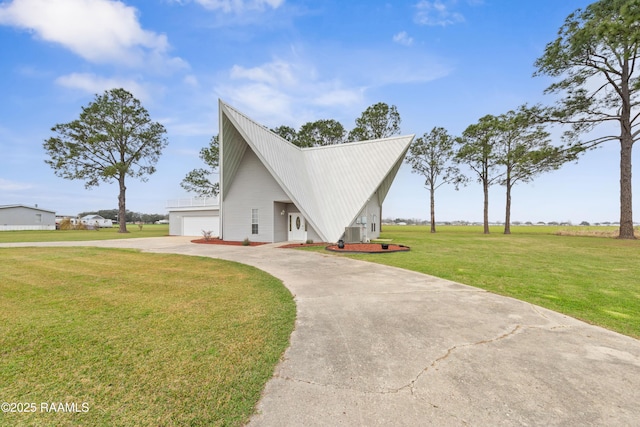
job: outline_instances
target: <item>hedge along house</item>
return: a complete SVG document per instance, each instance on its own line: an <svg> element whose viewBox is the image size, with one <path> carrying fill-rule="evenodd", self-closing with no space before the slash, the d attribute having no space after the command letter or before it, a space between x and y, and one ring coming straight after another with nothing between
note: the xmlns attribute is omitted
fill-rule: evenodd
<svg viewBox="0 0 640 427"><path fill-rule="evenodd" d="M379 237L382 204L413 140L413 135L311 148L297 147L220 100L219 104L220 182L220 237L225 240L235 241L247 239L258 242L307 241L335 242L342 238L348 241L365 241Z"/></svg>

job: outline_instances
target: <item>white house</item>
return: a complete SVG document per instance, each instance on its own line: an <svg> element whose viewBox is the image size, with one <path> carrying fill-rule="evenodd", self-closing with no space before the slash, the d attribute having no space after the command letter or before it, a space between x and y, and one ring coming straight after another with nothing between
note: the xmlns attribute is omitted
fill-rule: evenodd
<svg viewBox="0 0 640 427"><path fill-rule="evenodd" d="M300 148L285 140L220 100L219 106L220 178L219 234L221 239L235 241L247 239L258 242L303 241L310 240L328 242L335 242L342 238L348 241L366 241L379 236L381 220L381 206L413 139L413 135L311 148Z"/></svg>
<svg viewBox="0 0 640 427"><path fill-rule="evenodd" d="M20 204L12 205L0 205L0 231L19 230L55 230L55 220L56 216L54 211L38 208L37 205L33 207Z"/></svg>
<svg viewBox="0 0 640 427"><path fill-rule="evenodd" d="M113 221L110 219L106 219L99 215L87 215L79 219L81 223L88 227L103 228L109 228L113 227Z"/></svg>
<svg viewBox="0 0 640 427"><path fill-rule="evenodd" d="M219 105L220 179L220 199L200 198L169 201L167 207L169 213L170 235L202 236L204 230L225 240L234 241L249 240L259 242L301 241L307 240L333 242L342 238L348 241L365 241L379 237L381 221L381 206L413 139L413 135L311 148L300 148L290 143L220 100Z"/></svg>

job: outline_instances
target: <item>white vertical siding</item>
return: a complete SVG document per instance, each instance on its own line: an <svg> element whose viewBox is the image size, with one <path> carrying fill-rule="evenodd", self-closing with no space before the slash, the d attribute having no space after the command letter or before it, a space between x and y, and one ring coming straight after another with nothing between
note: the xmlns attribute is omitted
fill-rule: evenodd
<svg viewBox="0 0 640 427"><path fill-rule="evenodd" d="M245 153L236 173L233 184L228 190L224 205L224 220L222 233L225 240L236 241L241 241L247 238L251 241L260 242L274 242L274 201L287 201L288 197L266 169L252 150L248 149ZM251 209L258 209L258 234L253 236L251 226Z"/></svg>

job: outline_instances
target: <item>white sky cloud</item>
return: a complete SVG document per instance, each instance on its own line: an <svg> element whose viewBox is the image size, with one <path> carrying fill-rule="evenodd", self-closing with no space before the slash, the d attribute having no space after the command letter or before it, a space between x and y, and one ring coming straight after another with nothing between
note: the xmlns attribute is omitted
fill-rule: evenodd
<svg viewBox="0 0 640 427"><path fill-rule="evenodd" d="M210 10L220 10L227 13L232 12L239 13L248 10L261 10L266 7L270 7L276 9L284 3L284 0L193 0L197 3Z"/></svg>
<svg viewBox="0 0 640 427"><path fill-rule="evenodd" d="M276 59L271 62L248 68L235 64L229 72L230 81L218 87L217 91L223 99L237 106L275 123L298 126L315 114L309 111L314 108L323 109L330 107L348 108L362 103L364 99L363 89L356 87L349 87L336 78L332 80L319 78L318 73L314 66L300 62L288 62L280 59Z"/></svg>
<svg viewBox="0 0 640 427"><path fill-rule="evenodd" d="M30 189L34 187L32 184L26 183L17 182L1 178L0 179L0 191L18 191Z"/></svg>
<svg viewBox="0 0 640 427"><path fill-rule="evenodd" d="M141 101L145 101L150 99L150 95L148 90L143 85L136 81L131 79L105 78L88 73L73 73L64 76L58 77L55 82L61 86L73 89L78 89L91 94L101 94L105 91L115 88L122 88L132 93L135 97Z"/></svg>
<svg viewBox="0 0 640 427"><path fill-rule="evenodd" d="M407 46L411 46L413 43L413 38L409 36L407 32L406 31L402 31L393 36L393 41L399 44Z"/></svg>
<svg viewBox="0 0 640 427"><path fill-rule="evenodd" d="M194 75L188 75L183 78L183 82L189 86L194 87L199 87L199 83L198 78Z"/></svg>
<svg viewBox="0 0 640 427"><path fill-rule="evenodd" d="M349 51L350 62L342 63L338 67L330 62L315 62L304 55L305 47L296 49L292 59L288 60L277 58L269 62L250 67L235 64L229 69L227 81L222 81L215 89L218 96L250 115L267 123L286 124L296 127L310 120L316 120L328 111L337 110L348 116L359 114L366 105L367 90L395 84L417 83L435 80L448 75L451 71L450 67L427 54L408 58L396 49ZM332 54L339 58L342 54L333 50ZM321 58L327 55L318 54ZM333 111L333 118L337 118Z"/></svg>
<svg viewBox="0 0 640 427"><path fill-rule="evenodd" d="M257 67L249 68L245 68L238 65L234 65L231 70L230 75L232 79L244 79L274 85L291 86L297 84L297 79L295 76L294 64L289 63L279 60L274 61Z"/></svg>
<svg viewBox="0 0 640 427"><path fill-rule="evenodd" d="M417 10L415 17L415 20L418 24L432 26L445 26L460 23L465 21L465 17L461 14L452 10L458 1L454 0L445 1L437 0L432 1L428 0L421 0L414 6Z"/></svg>
<svg viewBox="0 0 640 427"><path fill-rule="evenodd" d="M90 62L123 64L129 66L141 66L151 57L156 64L160 56L166 63L175 62L176 58L168 58L166 52L169 46L166 36L142 28L138 20L138 13L136 9L119 1L101 0L14 0L0 5L0 24L9 25L30 31L38 38L61 45Z"/></svg>

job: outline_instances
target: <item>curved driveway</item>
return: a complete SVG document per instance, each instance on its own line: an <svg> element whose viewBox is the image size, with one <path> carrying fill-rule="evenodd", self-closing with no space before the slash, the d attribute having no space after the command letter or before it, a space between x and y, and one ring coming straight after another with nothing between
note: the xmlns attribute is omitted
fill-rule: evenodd
<svg viewBox="0 0 640 427"><path fill-rule="evenodd" d="M281 279L296 298L297 318L290 346L267 386L250 426L314 426L433 425L440 426L491 425L640 426L640 341L618 334L530 304L431 276L386 266L322 254L274 248L269 245L258 247L238 247L193 244L181 237L84 242L7 244L2 246L91 246L137 248L145 251L205 256L236 261L255 266Z"/></svg>

